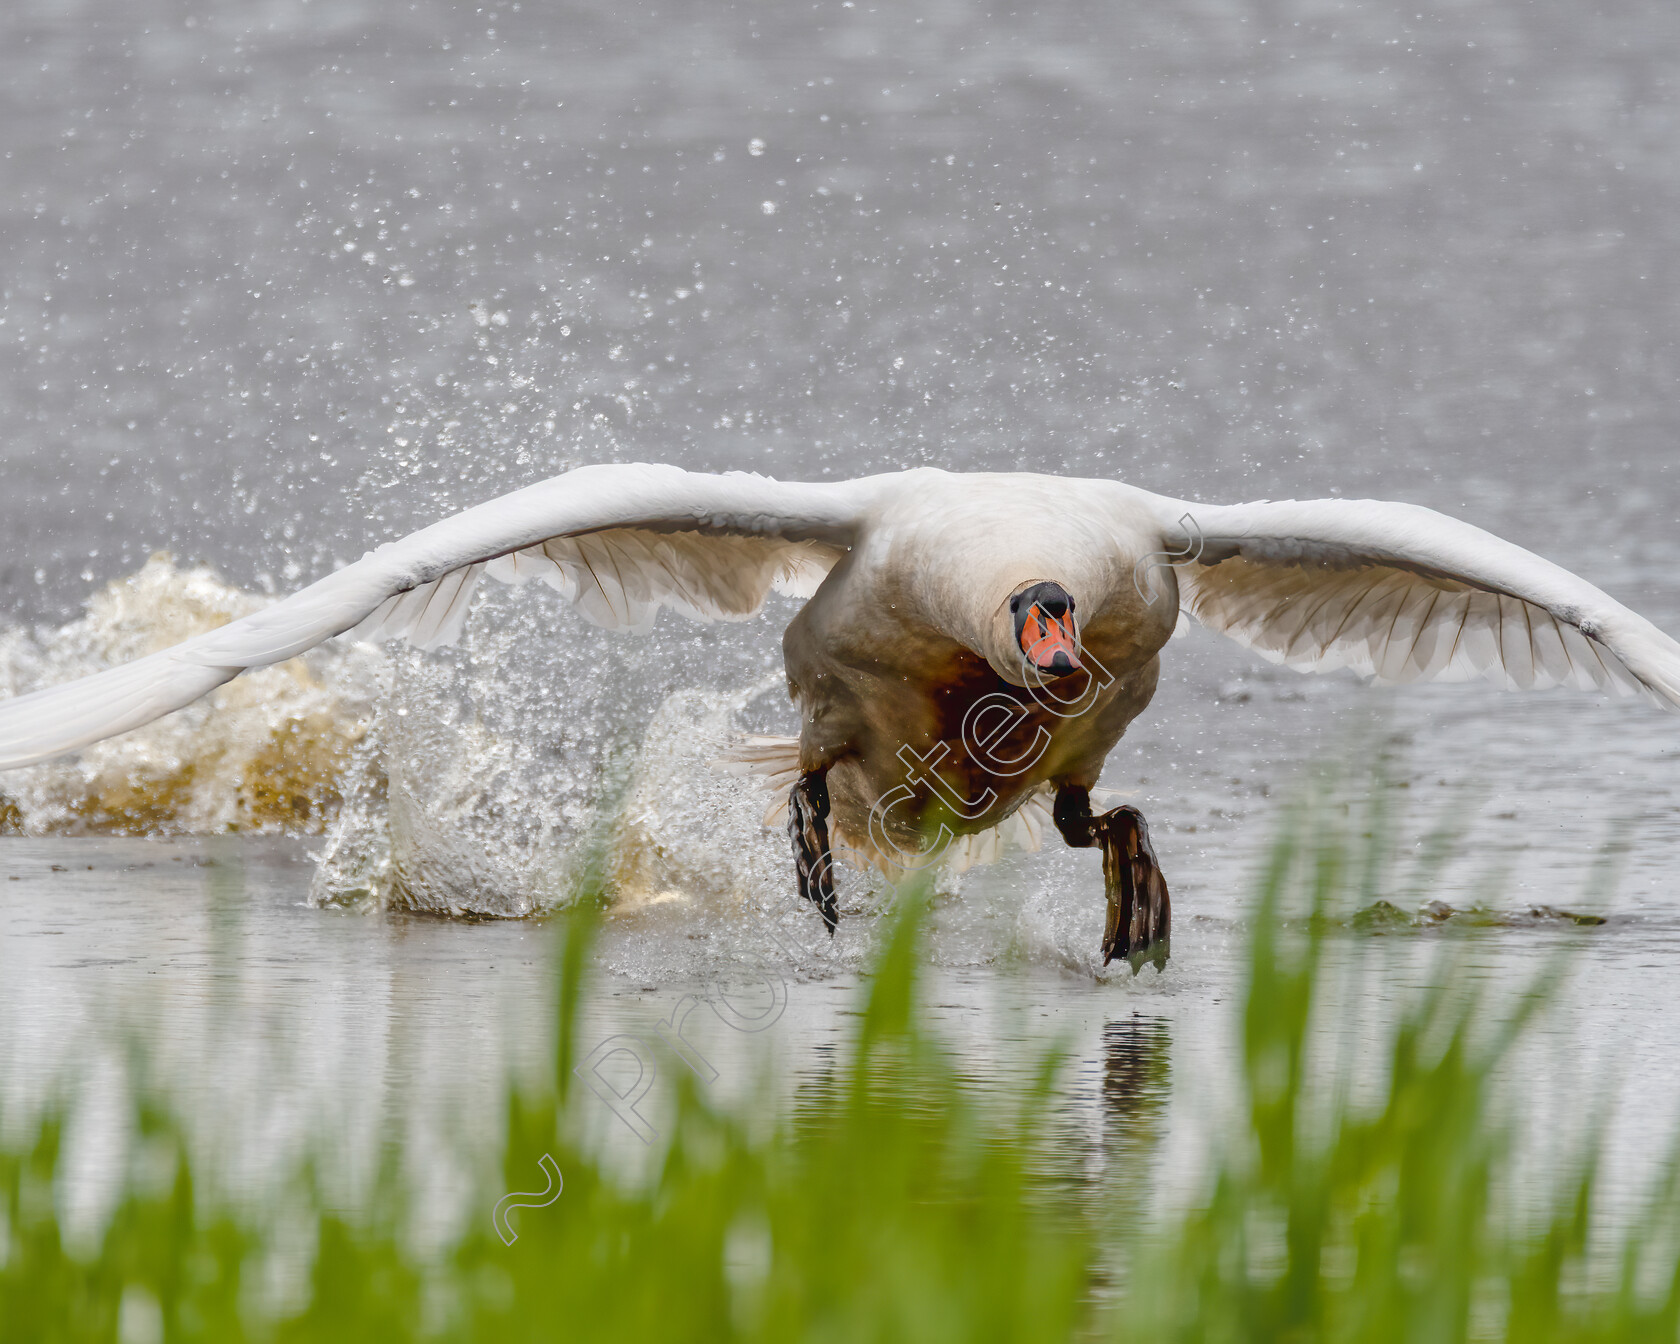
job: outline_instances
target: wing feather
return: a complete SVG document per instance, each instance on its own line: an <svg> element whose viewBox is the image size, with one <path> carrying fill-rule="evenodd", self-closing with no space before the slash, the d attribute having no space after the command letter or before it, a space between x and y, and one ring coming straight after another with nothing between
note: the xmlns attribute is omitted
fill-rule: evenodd
<svg viewBox="0 0 1680 1344"><path fill-rule="evenodd" d="M703 475L672 467L633 464L583 468L491 501L370 552L360 560L275 605L145 659L83 679L0 702L0 770L30 764L134 728L183 706L247 668L283 661L337 634L372 639L406 637L425 648L449 644L459 637L481 575L518 585L537 578L552 587L592 622L615 629L648 630L662 605L699 620L743 620L759 612L771 588L809 593L852 543L881 494L902 482L897 475L818 484L780 482L749 474Z"/></svg>
<svg viewBox="0 0 1680 1344"><path fill-rule="evenodd" d="M1216 507L1155 497L1162 551L1187 558L1176 563L1182 604L1195 618L1272 660L1307 672L1348 668L1382 682L1489 680L1506 688L1593 687L1643 697L1668 708L1680 708L1680 644L1597 588L1551 562L1464 523L1416 506L1364 500L1286 501Z"/></svg>
<svg viewBox="0 0 1680 1344"><path fill-rule="evenodd" d="M557 538L489 562L484 569L491 578L516 585L537 578L547 582L589 622L614 630L643 633L651 630L658 610L665 607L696 621L740 621L756 616L772 589L808 597L844 551L830 544L759 536L616 529L577 537Z"/></svg>
<svg viewBox="0 0 1680 1344"><path fill-rule="evenodd" d="M370 616L346 633L353 638L376 643L402 637L424 650L453 645L461 634L480 575L487 566L480 564L453 571L430 583L388 599L377 607Z"/></svg>

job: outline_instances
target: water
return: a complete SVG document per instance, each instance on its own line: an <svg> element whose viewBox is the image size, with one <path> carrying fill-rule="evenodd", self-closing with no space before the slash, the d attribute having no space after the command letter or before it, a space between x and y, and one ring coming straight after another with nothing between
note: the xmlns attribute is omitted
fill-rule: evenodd
<svg viewBox="0 0 1680 1344"><path fill-rule="evenodd" d="M1462 3L1422 14L1322 3L1041 6L1026 16L953 3L780 9L571 5L20 3L0 13L0 384L9 488L0 499L0 689L17 690L146 649L314 578L439 514L583 462L644 459L819 479L918 464L1112 475L1192 499L1376 495L1464 515L1581 572L1671 631L1680 630L1674 230L1680 185L1680 17L1669 4ZM272 1129L230 1159L253 1180L322 1116L367 1135L377 1113L475 1117L546 1006L535 925L437 921L368 907L522 916L560 899L621 790L634 805L611 839L627 901L597 1009L603 1034L716 969L759 954L747 916L786 896L783 842L757 832L763 800L706 764L732 730L792 731L773 674L785 599L750 626L694 627L667 616L648 640L609 636L527 591L485 597L462 649L438 656L327 649L124 742L0 781L10 824L35 838L4 841L6 1087L36 1099L114 997L151 996L133 1018L218 1114L243 1115L214 1077L241 1076ZM1609 925L1567 933L1542 920L1483 935L1488 964L1516 982L1562 937L1581 940L1571 1024L1620 1075L1626 1150L1662 1150L1680 1020L1668 1007L1676 899L1675 723L1641 704L1452 687L1388 691L1273 669L1199 630L1170 646L1160 695L1112 759L1106 781L1149 815L1184 927L1166 978L1102 973L1096 856L1056 849L969 874L945 902L932 954L956 1035L982 1060L1009 1054L1004 1003L1068 1028L1076 1055L1069 1105L1100 1116L1112 1041L1166 1040L1173 1134L1193 1133L1198 1092L1230 1072L1223 1016L1237 992L1234 924L1281 797L1352 740L1398 739L1409 836L1446 811L1464 822L1466 859L1428 894L1456 906L1612 903ZM886 893L853 877L834 955L791 960L786 1067L833 1043ZM233 825L272 836L198 869L199 842L69 839L88 832L207 833ZM1621 827L1635 842L1612 897L1597 847ZM214 1006L235 980L263 1006L256 1017ZM238 870L243 896L216 895L209 875Z"/></svg>

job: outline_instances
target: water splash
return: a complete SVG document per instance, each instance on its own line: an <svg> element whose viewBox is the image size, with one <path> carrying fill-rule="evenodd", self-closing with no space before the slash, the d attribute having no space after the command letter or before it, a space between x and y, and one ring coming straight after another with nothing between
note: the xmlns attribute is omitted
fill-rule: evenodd
<svg viewBox="0 0 1680 1344"><path fill-rule="evenodd" d="M755 782L715 768L756 703L783 685L780 672L734 689L663 687L648 672L680 678L685 662L659 639L584 646L530 635L543 595L493 592L457 649L427 655L398 642L381 648L333 641L293 661L246 673L201 701L140 730L0 779L0 824L16 833L170 835L251 832L323 836L307 899L316 906L514 919L565 907L595 872L614 899L601 952L615 971L654 981L769 958L795 974L828 975L864 964L893 891L879 876L847 868L842 885L843 926L832 941L793 892L785 839L764 829L766 795ZM0 633L0 692L18 694L140 657L260 609L266 600L225 583L209 568L180 568L163 554L93 596L83 617L55 630ZM933 921L934 958L971 965L1014 954L1088 971L1071 949L1084 905L1055 889L1025 903L1007 883L971 904L956 899ZM940 891L955 897L961 879L944 873Z"/></svg>
<svg viewBox="0 0 1680 1344"><path fill-rule="evenodd" d="M341 776L357 744L365 735L379 690L383 658L366 647L330 646L238 678L197 703L136 731L90 746L76 755L8 773L0 783L0 826L23 834L201 834L241 831L308 833L319 831L339 810ZM10 696L80 677L144 656L260 609L264 600L227 584L208 568L181 568L159 553L133 574L112 582L88 600L86 615L55 630L31 632L15 629L0 634L0 690Z"/></svg>

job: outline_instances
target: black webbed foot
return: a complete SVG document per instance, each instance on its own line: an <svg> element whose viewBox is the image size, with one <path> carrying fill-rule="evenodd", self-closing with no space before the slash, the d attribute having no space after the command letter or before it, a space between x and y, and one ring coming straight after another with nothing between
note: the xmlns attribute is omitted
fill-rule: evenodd
<svg viewBox="0 0 1680 1344"><path fill-rule="evenodd" d="M1148 961L1163 971L1170 952L1170 895L1150 841L1146 821L1137 809L1125 804L1099 816L1092 816L1087 788L1066 785L1058 791L1053 813L1056 825L1070 847L1102 847L1107 912L1102 948L1105 965L1117 958L1126 957L1136 975Z"/></svg>
<svg viewBox="0 0 1680 1344"><path fill-rule="evenodd" d="M824 771L812 771L802 774L790 792L787 826L794 852L799 894L816 906L831 936L837 927L838 913L832 873L833 863L829 841L827 823L830 806Z"/></svg>

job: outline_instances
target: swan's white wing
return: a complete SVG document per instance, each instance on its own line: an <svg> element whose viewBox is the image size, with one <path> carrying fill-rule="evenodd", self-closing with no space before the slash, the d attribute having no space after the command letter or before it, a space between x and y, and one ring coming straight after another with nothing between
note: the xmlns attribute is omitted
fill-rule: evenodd
<svg viewBox="0 0 1680 1344"><path fill-rule="evenodd" d="M556 538L453 571L438 579L387 599L351 632L356 638L380 641L401 635L424 649L451 644L458 638L480 574L517 586L536 578L556 590L590 622L609 629L647 633L662 606L701 622L745 620L757 614L769 590L809 597L845 548L828 542L716 531L663 532L624 527Z"/></svg>
<svg viewBox="0 0 1680 1344"><path fill-rule="evenodd" d="M1422 507L1380 501L1330 499L1217 506L1162 500L1157 503L1171 553L1140 565L1140 588L1148 594L1148 563L1171 563L1177 572L1182 606L1203 624L1226 634L1269 659L1304 671L1326 671L1346 667L1384 682L1489 680L1508 688L1600 687L1643 696L1668 709L1680 708L1680 644L1585 580L1531 552L1467 524Z"/></svg>
<svg viewBox="0 0 1680 1344"><path fill-rule="evenodd" d="M0 770L28 765L134 728L187 704L248 668L285 660L341 632L379 639L402 635L429 648L457 637L480 575L516 583L535 577L552 585L588 619L611 628L647 630L658 607L665 605L697 619L742 620L758 611L771 587L808 594L852 542L884 478L825 484L785 483L749 474L702 475L672 467L635 464L586 467L488 502L369 553L355 563L260 612L136 662L0 703Z"/></svg>

